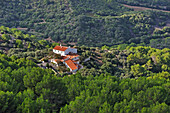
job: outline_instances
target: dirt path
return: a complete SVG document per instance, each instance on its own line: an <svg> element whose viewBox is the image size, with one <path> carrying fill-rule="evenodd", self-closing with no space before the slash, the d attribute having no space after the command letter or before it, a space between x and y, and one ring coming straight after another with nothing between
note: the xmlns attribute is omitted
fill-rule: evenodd
<svg viewBox="0 0 170 113"><path fill-rule="evenodd" d="M29 28L25 28L17 27L17 29L23 31L25 31Z"/></svg>
<svg viewBox="0 0 170 113"><path fill-rule="evenodd" d="M134 9L134 11L138 11L151 10L159 11L166 12L170 13L170 11L163 10L159 9L156 9L144 7L138 6L134 6L123 4L121 5L125 5L123 6Z"/></svg>

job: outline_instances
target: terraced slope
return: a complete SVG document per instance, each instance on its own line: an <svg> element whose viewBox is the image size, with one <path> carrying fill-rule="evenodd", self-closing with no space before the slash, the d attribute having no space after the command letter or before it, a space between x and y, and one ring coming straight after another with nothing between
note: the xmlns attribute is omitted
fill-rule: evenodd
<svg viewBox="0 0 170 113"><path fill-rule="evenodd" d="M168 0L117 0L118 2L127 4L131 5L140 6L148 7L158 9L169 10L170 12L170 1Z"/></svg>
<svg viewBox="0 0 170 113"><path fill-rule="evenodd" d="M111 45L119 44L124 43L143 43L148 44L152 38L150 35L153 34L155 24L165 22L162 26L166 26L166 21L168 21L168 14L164 13L150 12L134 12L120 4L114 1L110 0L21 0L15 0L11 1L7 0L5 1L0 1L0 24L9 27L14 27L25 30L27 33L36 35L39 39L51 37L53 40L62 42L67 43L72 43L80 45L94 46Z"/></svg>

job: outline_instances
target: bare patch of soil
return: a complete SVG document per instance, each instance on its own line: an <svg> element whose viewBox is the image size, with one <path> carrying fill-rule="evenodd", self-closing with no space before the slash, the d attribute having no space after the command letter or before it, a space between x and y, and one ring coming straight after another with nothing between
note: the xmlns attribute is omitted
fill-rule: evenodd
<svg viewBox="0 0 170 113"><path fill-rule="evenodd" d="M28 29L29 28L23 28L19 27L16 29L21 30L23 31L24 29L24 31Z"/></svg>
<svg viewBox="0 0 170 113"><path fill-rule="evenodd" d="M166 12L170 13L170 11L162 10L158 9L154 9L145 7L136 6L132 6L124 4L123 3L124 6L130 8L134 9L134 11L138 11L151 10L159 11Z"/></svg>

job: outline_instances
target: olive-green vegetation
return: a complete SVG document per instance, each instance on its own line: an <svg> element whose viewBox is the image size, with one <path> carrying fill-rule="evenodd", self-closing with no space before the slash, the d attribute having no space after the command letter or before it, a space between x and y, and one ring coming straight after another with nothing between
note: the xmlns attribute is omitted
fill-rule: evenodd
<svg viewBox="0 0 170 113"><path fill-rule="evenodd" d="M79 48L79 52L81 52L81 57L80 59L91 57L91 60L87 62L83 62L83 60L81 60L84 67L80 72L82 76L86 76L91 75L96 76L101 74L102 73L109 73L120 78L136 78L145 76L146 77L158 77L170 79L170 49L166 48L162 49L162 50L149 47L140 46L136 47L133 47L124 45L120 45L116 48L112 47L104 46L100 49L93 48L81 47Z"/></svg>
<svg viewBox="0 0 170 113"><path fill-rule="evenodd" d="M0 113L53 113L57 112L66 113L135 113L168 113L170 110L170 81L170 30L169 23L170 13L166 13L155 11L151 11L135 12L123 6L118 2L134 5L138 5L163 9L168 7L169 1L163 0L146 1L146 0L87 0L1 0L0 3L0 87ZM40 68L36 63L39 60L44 57L45 61L48 61L48 54L52 54L52 48L60 43L51 43L51 38L56 42L60 41L65 43L74 42L79 45L87 45L77 47L80 58L80 63L85 67L73 75L60 77L53 72L53 70ZM46 67L50 67L48 62ZM89 58L89 61L83 61ZM48 40L43 39L48 38Z"/></svg>
<svg viewBox="0 0 170 113"><path fill-rule="evenodd" d="M77 74L77 75L69 77L65 77L63 81L66 81L66 85L68 88L68 92L71 102L64 107L59 111L62 113L96 113L123 113L121 112L132 113L138 112L141 113L164 113L162 112L168 113L170 108L169 103L169 98L168 94L170 93L168 87L169 83L167 80L158 78L150 79L144 78L140 78L136 80L134 79L126 79L120 80L113 76L110 76L106 74L101 74L100 76L92 77L93 76L85 77L81 77L81 76Z"/></svg>
<svg viewBox="0 0 170 113"><path fill-rule="evenodd" d="M170 48L170 35L169 37L170 31L170 27L165 27L162 29L155 29L152 36L154 38L152 39L151 39L149 44L148 45L155 48L160 48L161 49L166 48Z"/></svg>
<svg viewBox="0 0 170 113"><path fill-rule="evenodd" d="M76 15L83 14L88 15L93 17L94 15L94 17L98 15L103 16L107 16L109 15L114 16L123 14L125 11L129 11L132 9L129 9L125 7L124 7L115 1L107 0L69 0L73 8L74 12Z"/></svg>
<svg viewBox="0 0 170 113"><path fill-rule="evenodd" d="M168 0L115 0L121 3L123 3L131 5L141 6L155 8L157 9L170 10L170 1Z"/></svg>
<svg viewBox="0 0 170 113"><path fill-rule="evenodd" d="M46 69L42 69L36 66L36 64L30 60L26 60L25 58L8 57L2 53L0 56L0 110L1 113L25 113L29 112L36 113L38 112L43 113L58 112L65 113L76 112L80 113L82 112L95 113L99 112L104 113L108 113L112 112L116 113L121 112L126 112L133 113L131 112L162 113L168 113L170 109L169 104L170 104L169 93L169 78L165 77L164 73L158 73L156 77L151 78L141 77L137 79L121 79L109 73L102 73L94 77L94 75L92 74L84 76L80 73L62 78L55 76L52 70ZM135 75L138 76L138 74Z"/></svg>
<svg viewBox="0 0 170 113"><path fill-rule="evenodd" d="M14 28L10 29L1 25L0 29L1 33L0 39L1 43L1 49L5 51L7 55L0 53L0 113L15 113L30 112L35 113L39 112L43 113L58 112L64 113L67 112L92 112L90 113L98 112L105 113L116 112L114 113L123 112L151 112L158 113L162 112L166 113L170 110L169 103L170 105L169 97L170 61L170 49L166 48L162 49L157 49L138 45L134 43L129 44L122 44L110 47L105 45L101 48L91 48L83 46L77 48L80 55L81 63L84 67L75 75L61 77L57 77L52 70L39 68L34 61L46 56L51 51L50 47L54 47L57 43L52 44L45 40L36 40L35 36L26 34ZM162 35L167 32L170 28L164 28L161 30L155 31L153 35L157 36L160 31ZM90 61L84 62L84 60L90 56Z"/></svg>
<svg viewBox="0 0 170 113"><path fill-rule="evenodd" d="M22 112L27 113L29 112L36 113L38 112L45 113L52 111L56 112L60 110L58 109L65 104L66 100L66 87L61 79L57 77L53 74L52 70L45 70L38 67L36 67L36 65L33 61L24 59L25 58L18 59L15 57L8 57L4 54L0 55L0 106L0 112L3 113L19 113L17 112L24 113Z"/></svg>
<svg viewBox="0 0 170 113"><path fill-rule="evenodd" d="M166 42L166 38L169 37L169 32L166 32L157 36L152 36L156 28L157 27L161 28L166 26L168 23L170 15L169 13L157 12L153 11L137 12L132 11L119 3L113 0L21 0L15 0L11 1L1 1L0 5L1 9L0 14L0 24L9 27L27 28L24 31L30 34L34 34L39 39L51 37L54 41L61 41L66 43L71 42L75 42L79 45L94 46L100 46L107 45L111 46L117 44L121 44L125 43L127 44L134 43L138 44L140 43L149 44L153 44L154 46L159 48L159 46L153 43L161 42L164 47L170 46Z"/></svg>
<svg viewBox="0 0 170 113"><path fill-rule="evenodd" d="M17 28L11 28L11 29L7 27L1 26L0 29L0 50L7 52L8 56L12 56L15 55L17 57L22 58L35 59L39 59L46 56L51 50L50 48L52 48L57 45L60 45L57 43L50 43L49 41L45 40L37 40L36 36L34 35L25 34L25 33L21 31L16 29Z"/></svg>

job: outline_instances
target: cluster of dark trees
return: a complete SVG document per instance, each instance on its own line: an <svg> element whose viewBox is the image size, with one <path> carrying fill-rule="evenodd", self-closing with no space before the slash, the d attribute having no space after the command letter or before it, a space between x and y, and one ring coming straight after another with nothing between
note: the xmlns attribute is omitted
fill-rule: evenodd
<svg viewBox="0 0 170 113"><path fill-rule="evenodd" d="M69 77L64 77L64 80L68 89L69 97L71 101L60 110L61 113L77 112L84 113L84 112L91 113L120 113L125 112L130 113L134 112L149 113L164 113L162 112L168 113L170 108L169 106L169 102L170 102L168 98L169 90L168 85L170 84L165 79L153 78L155 79L140 78L136 80L134 79L125 79L121 80L116 78L117 77L106 75L108 74L101 74L100 76L92 77L94 76L82 77L81 74L79 74Z"/></svg>
<svg viewBox="0 0 170 113"><path fill-rule="evenodd" d="M9 57L1 53L0 58L0 113L18 113L27 112L38 113L36 112L44 113L57 112L66 113L75 112L82 113L80 112L97 113L97 112L104 113L108 113L112 112L116 113L121 112L137 112L146 113L150 112L157 113L168 113L170 109L169 104L170 104L169 93L169 81L167 78L158 76L153 78L141 77L137 79L120 79L113 75L109 73L102 73L94 77L94 75L90 74L87 76L83 76L79 73L70 76L66 76L62 78L55 75L52 70L46 69L45 70L35 66L37 65L30 60L23 58L19 59L15 56ZM159 75L161 76L161 72Z"/></svg>
<svg viewBox="0 0 170 113"><path fill-rule="evenodd" d="M164 40L168 34L164 36L160 35L161 36L153 37L152 35L156 26L160 27L165 26L170 16L169 13L157 12L152 11L136 12L130 10L119 3L115 1L109 0L48 0L15 0L11 1L1 1L0 8L1 6L0 17L0 24L9 27L16 27L27 28L26 32L31 35L33 34L39 39L51 37L54 41L62 41L66 43L71 42L75 42L79 45L94 46L112 45L125 43L127 44L134 43L138 44L140 43L149 44L151 39L152 41L152 45L158 41L163 43L164 47L168 46ZM152 39L155 39L154 42Z"/></svg>
<svg viewBox="0 0 170 113"><path fill-rule="evenodd" d="M66 101L65 94L66 96L66 89L63 82L57 77L53 74L52 70L45 70L38 67L36 67L36 65L33 61L22 58L23 59L18 59L15 57L8 57L4 54L0 55L0 92L0 112L3 113L27 112L37 112L46 113L52 111L57 112L55 111L59 111L59 109Z"/></svg>
<svg viewBox="0 0 170 113"><path fill-rule="evenodd" d="M124 12L127 11L131 11L131 9L129 9L125 7L124 7L120 4L115 1L103 0L70 0L71 6L72 4L73 9L75 9L75 12L73 12L77 15L81 14L85 14L89 15L87 14L91 15L90 14L94 16L94 14L96 14L102 16L106 16L110 15L113 16L120 15Z"/></svg>

